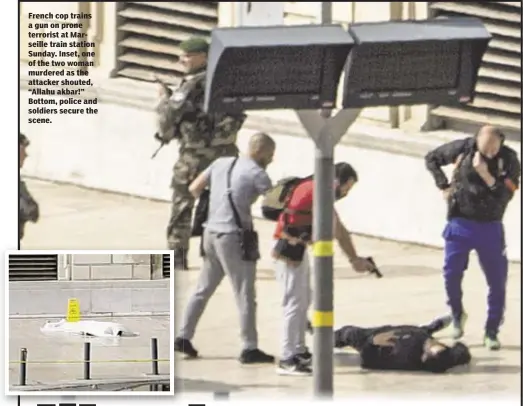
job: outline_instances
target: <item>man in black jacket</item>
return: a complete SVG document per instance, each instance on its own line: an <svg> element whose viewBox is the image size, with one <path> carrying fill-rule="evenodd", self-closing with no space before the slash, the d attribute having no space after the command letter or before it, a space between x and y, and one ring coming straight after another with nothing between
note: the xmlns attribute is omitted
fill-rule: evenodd
<svg viewBox="0 0 523 406"><path fill-rule="evenodd" d="M361 367L365 369L386 370L423 371L437 373L442 373L456 366L470 364L471 356L469 350L464 344L458 342L454 346L450 347L433 338L433 334L448 326L452 321L452 317L445 317L436 320L425 326L402 325L396 326L389 325L375 328L364 328L353 326L346 326L336 330L334 334L336 348L351 347L359 352L361 359Z"/></svg>
<svg viewBox="0 0 523 406"><path fill-rule="evenodd" d="M454 320L454 338L459 339L464 333L464 326L467 316L463 308L461 284L464 272L467 268L470 250L476 250L489 287L488 302L488 315L485 328L484 344L488 349L496 350L500 348L498 333L504 315L508 265L502 219L508 204L519 186L521 170L521 166L515 151L504 144L504 136L500 130L491 126L483 126L475 137L449 142L430 152L425 158L427 168L433 176L437 187L442 191L448 202L448 222L443 233L445 241L444 276L448 301ZM441 167L455 163L453 179L449 182Z"/></svg>

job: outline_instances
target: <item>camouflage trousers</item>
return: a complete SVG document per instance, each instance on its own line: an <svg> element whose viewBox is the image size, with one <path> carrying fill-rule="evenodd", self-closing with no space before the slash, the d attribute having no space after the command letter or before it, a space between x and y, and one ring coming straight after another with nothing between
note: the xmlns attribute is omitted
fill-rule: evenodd
<svg viewBox="0 0 523 406"><path fill-rule="evenodd" d="M179 249L188 250L189 246L189 241L191 236L192 216L195 200L189 191L189 184L177 184L173 188L171 212L167 228L167 236L168 248L172 250Z"/></svg>
<svg viewBox="0 0 523 406"><path fill-rule="evenodd" d="M181 154L179 159L174 166L171 187L173 191L171 211L167 229L167 237L168 249L172 250L177 249L188 250L191 235L193 211L195 204L195 200L189 191L189 186L196 177L204 170L216 159L223 156L237 156L237 149L235 145L232 145L233 148L224 148L212 150L200 151L198 155L188 154Z"/></svg>
<svg viewBox="0 0 523 406"><path fill-rule="evenodd" d="M176 163L173 169L173 175L171 183L172 192L172 200L171 211L167 229L167 240L169 249L180 249L187 250L189 247L189 241L191 236L192 216L195 200L189 190L189 186L196 177L205 164L196 159L190 159L191 157L182 156Z"/></svg>

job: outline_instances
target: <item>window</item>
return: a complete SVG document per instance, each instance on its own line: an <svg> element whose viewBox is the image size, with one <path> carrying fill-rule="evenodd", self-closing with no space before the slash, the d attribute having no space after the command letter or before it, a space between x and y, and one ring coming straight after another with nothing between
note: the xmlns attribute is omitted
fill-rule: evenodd
<svg viewBox="0 0 523 406"><path fill-rule="evenodd" d="M442 118L449 128L453 128L460 121L480 124L489 123L519 132L521 127L521 4L517 2L429 2L431 17L467 16L480 18L493 37L484 56L478 75L478 81L476 87L476 98L472 104L461 107L453 107L441 106L432 110L431 114Z"/></svg>
<svg viewBox="0 0 523 406"><path fill-rule="evenodd" d="M11 254L9 257L9 281L37 281L58 280L58 255Z"/></svg>
<svg viewBox="0 0 523 406"><path fill-rule="evenodd" d="M174 83L183 75L183 71L178 61L181 51L179 47L179 43L193 36L200 36L210 39L211 30L218 25L218 2L117 2L117 66L116 75L146 81L154 81L156 76L168 83Z"/></svg>
<svg viewBox="0 0 523 406"><path fill-rule="evenodd" d="M163 276L166 278L169 278L170 276L170 255L168 254L163 254L162 263Z"/></svg>

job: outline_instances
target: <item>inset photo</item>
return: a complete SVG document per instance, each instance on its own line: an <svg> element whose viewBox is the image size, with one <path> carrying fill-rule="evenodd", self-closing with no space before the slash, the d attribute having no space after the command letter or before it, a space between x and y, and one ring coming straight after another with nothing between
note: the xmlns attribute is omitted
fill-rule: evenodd
<svg viewBox="0 0 523 406"><path fill-rule="evenodd" d="M43 395L58 392L62 395L74 395L78 392L95 391L99 394L111 395L135 393L141 395L174 395L174 366L172 362L174 318L173 304L174 278L170 278L173 260L171 251L24 251L6 251L6 267L9 271L6 296L6 333L7 395L26 395L30 392L38 392Z"/></svg>

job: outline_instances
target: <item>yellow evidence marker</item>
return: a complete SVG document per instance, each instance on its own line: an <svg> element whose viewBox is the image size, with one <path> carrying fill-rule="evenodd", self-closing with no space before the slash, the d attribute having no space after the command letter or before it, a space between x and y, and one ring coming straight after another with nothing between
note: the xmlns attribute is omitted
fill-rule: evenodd
<svg viewBox="0 0 523 406"><path fill-rule="evenodd" d="M66 320L68 322L76 322L80 321L81 317L80 310L80 305L78 299L74 298L70 298L68 301Z"/></svg>

